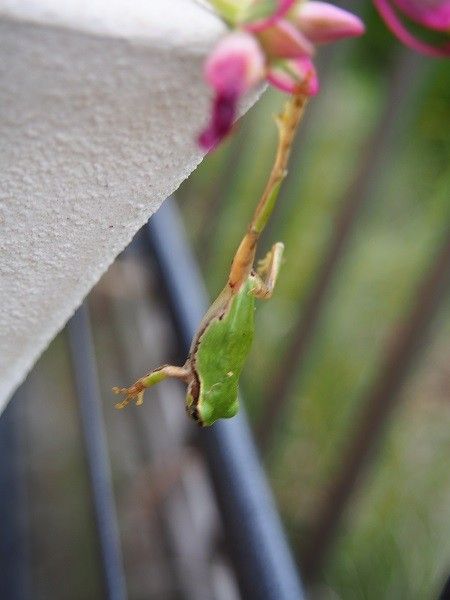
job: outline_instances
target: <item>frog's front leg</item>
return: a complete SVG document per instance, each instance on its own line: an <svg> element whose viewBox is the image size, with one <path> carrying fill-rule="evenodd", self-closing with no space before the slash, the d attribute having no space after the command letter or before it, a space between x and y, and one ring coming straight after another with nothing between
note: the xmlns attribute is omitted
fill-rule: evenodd
<svg viewBox="0 0 450 600"><path fill-rule="evenodd" d="M277 242L271 249L264 258L258 262L257 272L255 279L255 284L252 290L254 296L261 299L269 299L272 295L277 279L281 265L284 248L284 244L281 242Z"/></svg>
<svg viewBox="0 0 450 600"><path fill-rule="evenodd" d="M186 364L186 366L180 367L169 365L165 365L150 372L150 373L136 381L133 385L127 388L114 387L113 392L117 394L123 394L125 398L114 406L118 409L124 409L130 402L135 401L136 405L142 405L144 393L146 389L170 377L177 378L182 380L188 382L191 375L191 370Z"/></svg>

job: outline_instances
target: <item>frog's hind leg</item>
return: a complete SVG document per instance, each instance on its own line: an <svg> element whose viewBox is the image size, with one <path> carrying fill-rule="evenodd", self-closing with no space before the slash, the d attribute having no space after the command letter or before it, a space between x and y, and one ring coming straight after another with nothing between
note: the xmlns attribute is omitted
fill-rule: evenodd
<svg viewBox="0 0 450 600"><path fill-rule="evenodd" d="M262 260L258 261L257 273L255 279L255 284L252 290L254 296L261 299L269 299L272 295L277 279L281 265L284 250L284 246L282 242L277 242L271 249Z"/></svg>
<svg viewBox="0 0 450 600"><path fill-rule="evenodd" d="M127 388L114 387L113 392L117 394L121 394L125 396L123 400L114 406L118 409L122 409L135 400L136 405L141 405L143 402L144 390L166 379L171 377L180 379L186 382L188 382L191 372L187 366L180 367L169 365L165 365L161 367L150 372L150 373L136 381L133 385Z"/></svg>

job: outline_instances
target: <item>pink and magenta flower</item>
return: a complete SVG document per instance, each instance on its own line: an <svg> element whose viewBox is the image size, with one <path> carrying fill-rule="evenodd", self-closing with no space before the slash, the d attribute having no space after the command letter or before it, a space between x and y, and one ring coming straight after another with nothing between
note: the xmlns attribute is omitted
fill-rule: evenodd
<svg viewBox="0 0 450 600"><path fill-rule="evenodd" d="M365 27L359 18L350 13L325 2L296 0L210 0L234 31L221 40L205 63L204 73L205 79L214 92L213 108L209 124L199 137L199 144L205 149L212 149L231 131L236 115L238 102L242 95L265 80L286 93L302 93L309 96L315 95L319 88L318 78L312 61L315 45L361 35Z"/></svg>
<svg viewBox="0 0 450 600"><path fill-rule="evenodd" d="M211 121L208 127L199 135L199 143L203 148L208 149L216 146L231 130L236 112L238 99L264 77L265 61L264 54L254 37L245 32L236 31L221 40L213 52L206 61L204 69L204 75L207 82L215 91L215 95Z"/></svg>
<svg viewBox="0 0 450 600"><path fill-rule="evenodd" d="M426 55L437 57L442 56L450 56L450 43L448 39L442 45L435 45L420 39L410 31L407 25L407 19L421 26L425 29L437 31L446 34L450 33L450 0L374 0L374 4L386 24L398 39L407 46Z"/></svg>

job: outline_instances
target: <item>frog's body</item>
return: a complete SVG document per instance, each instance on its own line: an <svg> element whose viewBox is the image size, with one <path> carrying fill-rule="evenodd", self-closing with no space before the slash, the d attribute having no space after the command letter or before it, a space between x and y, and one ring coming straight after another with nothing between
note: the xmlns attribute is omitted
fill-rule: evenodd
<svg viewBox="0 0 450 600"><path fill-rule="evenodd" d="M210 425L219 418L230 418L238 412L238 384L240 375L252 343L254 332L255 297L253 293L255 286L255 276L251 274L236 294L231 294L228 285L222 292L206 315L203 321L209 325L205 329L200 328L192 343L190 355L193 378L188 387L186 402L187 412L201 425ZM210 312L213 316L210 320Z"/></svg>
<svg viewBox="0 0 450 600"><path fill-rule="evenodd" d="M187 360L182 367L166 365L152 371L128 388L114 388L115 393L124 393L125 399L116 408L123 408L133 401L142 405L145 390L170 376L183 380L187 385L186 408L188 413L201 427L213 424L217 419L233 417L238 411L238 383L241 372L251 347L254 331L255 298L267 299L271 297L281 263L284 246L279 242L269 251L264 260L260 261L257 273L251 268L253 254L248 255L246 246L254 248L253 242L246 239L243 254L249 259L237 262L232 270L227 284L205 315L193 340ZM238 276L243 270L246 278Z"/></svg>

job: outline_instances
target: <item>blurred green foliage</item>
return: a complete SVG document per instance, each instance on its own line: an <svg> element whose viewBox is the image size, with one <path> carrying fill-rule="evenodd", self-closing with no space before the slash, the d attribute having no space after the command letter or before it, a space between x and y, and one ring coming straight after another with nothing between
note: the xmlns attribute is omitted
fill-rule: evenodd
<svg viewBox="0 0 450 600"><path fill-rule="evenodd" d="M320 68L322 92L312 100L292 157L289 175L271 224L260 246L261 255L277 239L286 242L286 261L273 299L258 306L255 346L245 370L243 385L251 417L256 420L262 408L261 398L288 345L292 329L314 282L335 222L351 185L360 172L365 173L364 202L326 299L318 328L300 374L292 373L294 384L289 406L267 458L269 473L291 538L299 554L307 541L310 524L329 480L339 466L344 443L352 433L364 395L376 375L392 328L409 311L416 289L446 231L450 218L450 70L447 63L412 55L391 38L370 7L365 8L368 33L364 38L323 51ZM402 404L394 414L365 482L357 489L322 574L318 598L429 598L435 596L450 572L450 473L446 465L450 447L450 311L441 310L435 321L434 332L402 394ZM271 115L280 109L283 96L270 89L243 119L236 134L202 164L177 195L213 297L225 282L232 256L248 222L270 168L276 141ZM373 165L367 157L367 150L378 144L379 160ZM379 136L387 110L392 112L390 130Z"/></svg>

